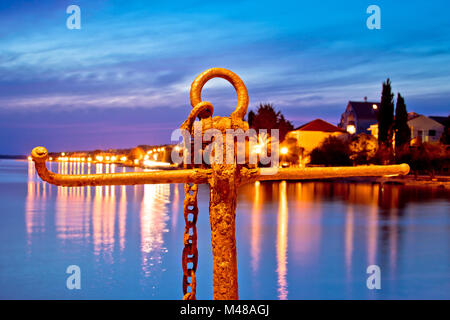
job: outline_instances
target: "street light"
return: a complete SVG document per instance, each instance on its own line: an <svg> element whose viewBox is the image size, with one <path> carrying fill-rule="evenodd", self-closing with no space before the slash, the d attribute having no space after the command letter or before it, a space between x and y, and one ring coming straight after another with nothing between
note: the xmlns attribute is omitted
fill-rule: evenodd
<svg viewBox="0 0 450 320"><path fill-rule="evenodd" d="M280 149L280 153L283 155L286 155L288 152L289 151L287 147L283 147Z"/></svg>
<svg viewBox="0 0 450 320"><path fill-rule="evenodd" d="M348 133L353 134L356 132L356 129L354 125L352 124L346 126L348 127L346 128Z"/></svg>

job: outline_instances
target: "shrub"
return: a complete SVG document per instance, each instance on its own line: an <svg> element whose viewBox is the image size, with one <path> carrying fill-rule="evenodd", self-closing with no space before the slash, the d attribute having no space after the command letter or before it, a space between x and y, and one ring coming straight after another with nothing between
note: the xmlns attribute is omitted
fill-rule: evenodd
<svg viewBox="0 0 450 320"><path fill-rule="evenodd" d="M312 150L310 154L311 164L320 164L328 166L345 166L352 165L352 161L350 159L350 150L347 142L341 139L336 137L330 136L324 140L320 146Z"/></svg>
<svg viewBox="0 0 450 320"><path fill-rule="evenodd" d="M350 154L350 158L354 164L368 164L374 158L376 153L378 149L378 141L374 136L362 133L353 137L349 145Z"/></svg>

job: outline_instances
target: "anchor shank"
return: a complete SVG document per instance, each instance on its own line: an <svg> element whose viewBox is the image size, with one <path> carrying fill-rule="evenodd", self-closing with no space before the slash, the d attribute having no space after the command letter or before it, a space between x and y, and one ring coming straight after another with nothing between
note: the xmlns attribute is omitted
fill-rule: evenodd
<svg viewBox="0 0 450 320"><path fill-rule="evenodd" d="M238 300L238 282L237 269L236 248L235 227L237 188L237 179L236 175L237 171L235 166L212 164L213 173L209 181L210 187L210 214L211 236L213 256L213 300Z"/></svg>

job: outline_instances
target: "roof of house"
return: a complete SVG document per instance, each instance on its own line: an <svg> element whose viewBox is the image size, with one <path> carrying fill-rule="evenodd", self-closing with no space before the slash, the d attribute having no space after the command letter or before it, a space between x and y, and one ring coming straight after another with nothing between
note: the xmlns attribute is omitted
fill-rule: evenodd
<svg viewBox="0 0 450 320"><path fill-rule="evenodd" d="M408 122L407 122L409 126L417 126L415 125L424 126L431 126L444 127L444 125L435 120L431 119L431 118L424 115L420 115L412 119L408 120Z"/></svg>
<svg viewBox="0 0 450 320"><path fill-rule="evenodd" d="M436 121L445 126L449 126L450 124L450 116L429 116L429 118L434 119L432 120Z"/></svg>
<svg viewBox="0 0 450 320"><path fill-rule="evenodd" d="M356 114L357 119L377 119L377 116L378 110L380 106L380 102L365 102L349 101L349 103ZM378 108L374 109L373 105L376 105L377 107Z"/></svg>
<svg viewBox="0 0 450 320"><path fill-rule="evenodd" d="M294 130L294 131L298 130L303 131L312 131L333 132L346 132L346 131L323 120L319 119L316 119L303 125L295 129Z"/></svg>
<svg viewBox="0 0 450 320"><path fill-rule="evenodd" d="M418 117L421 115L415 112L408 112L408 121Z"/></svg>

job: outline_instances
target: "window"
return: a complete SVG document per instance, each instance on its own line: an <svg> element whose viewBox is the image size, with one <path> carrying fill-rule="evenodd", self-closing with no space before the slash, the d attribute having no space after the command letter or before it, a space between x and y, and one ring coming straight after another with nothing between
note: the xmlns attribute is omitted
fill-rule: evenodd
<svg viewBox="0 0 450 320"><path fill-rule="evenodd" d="M429 130L428 135L433 137L436 136L436 130Z"/></svg>

